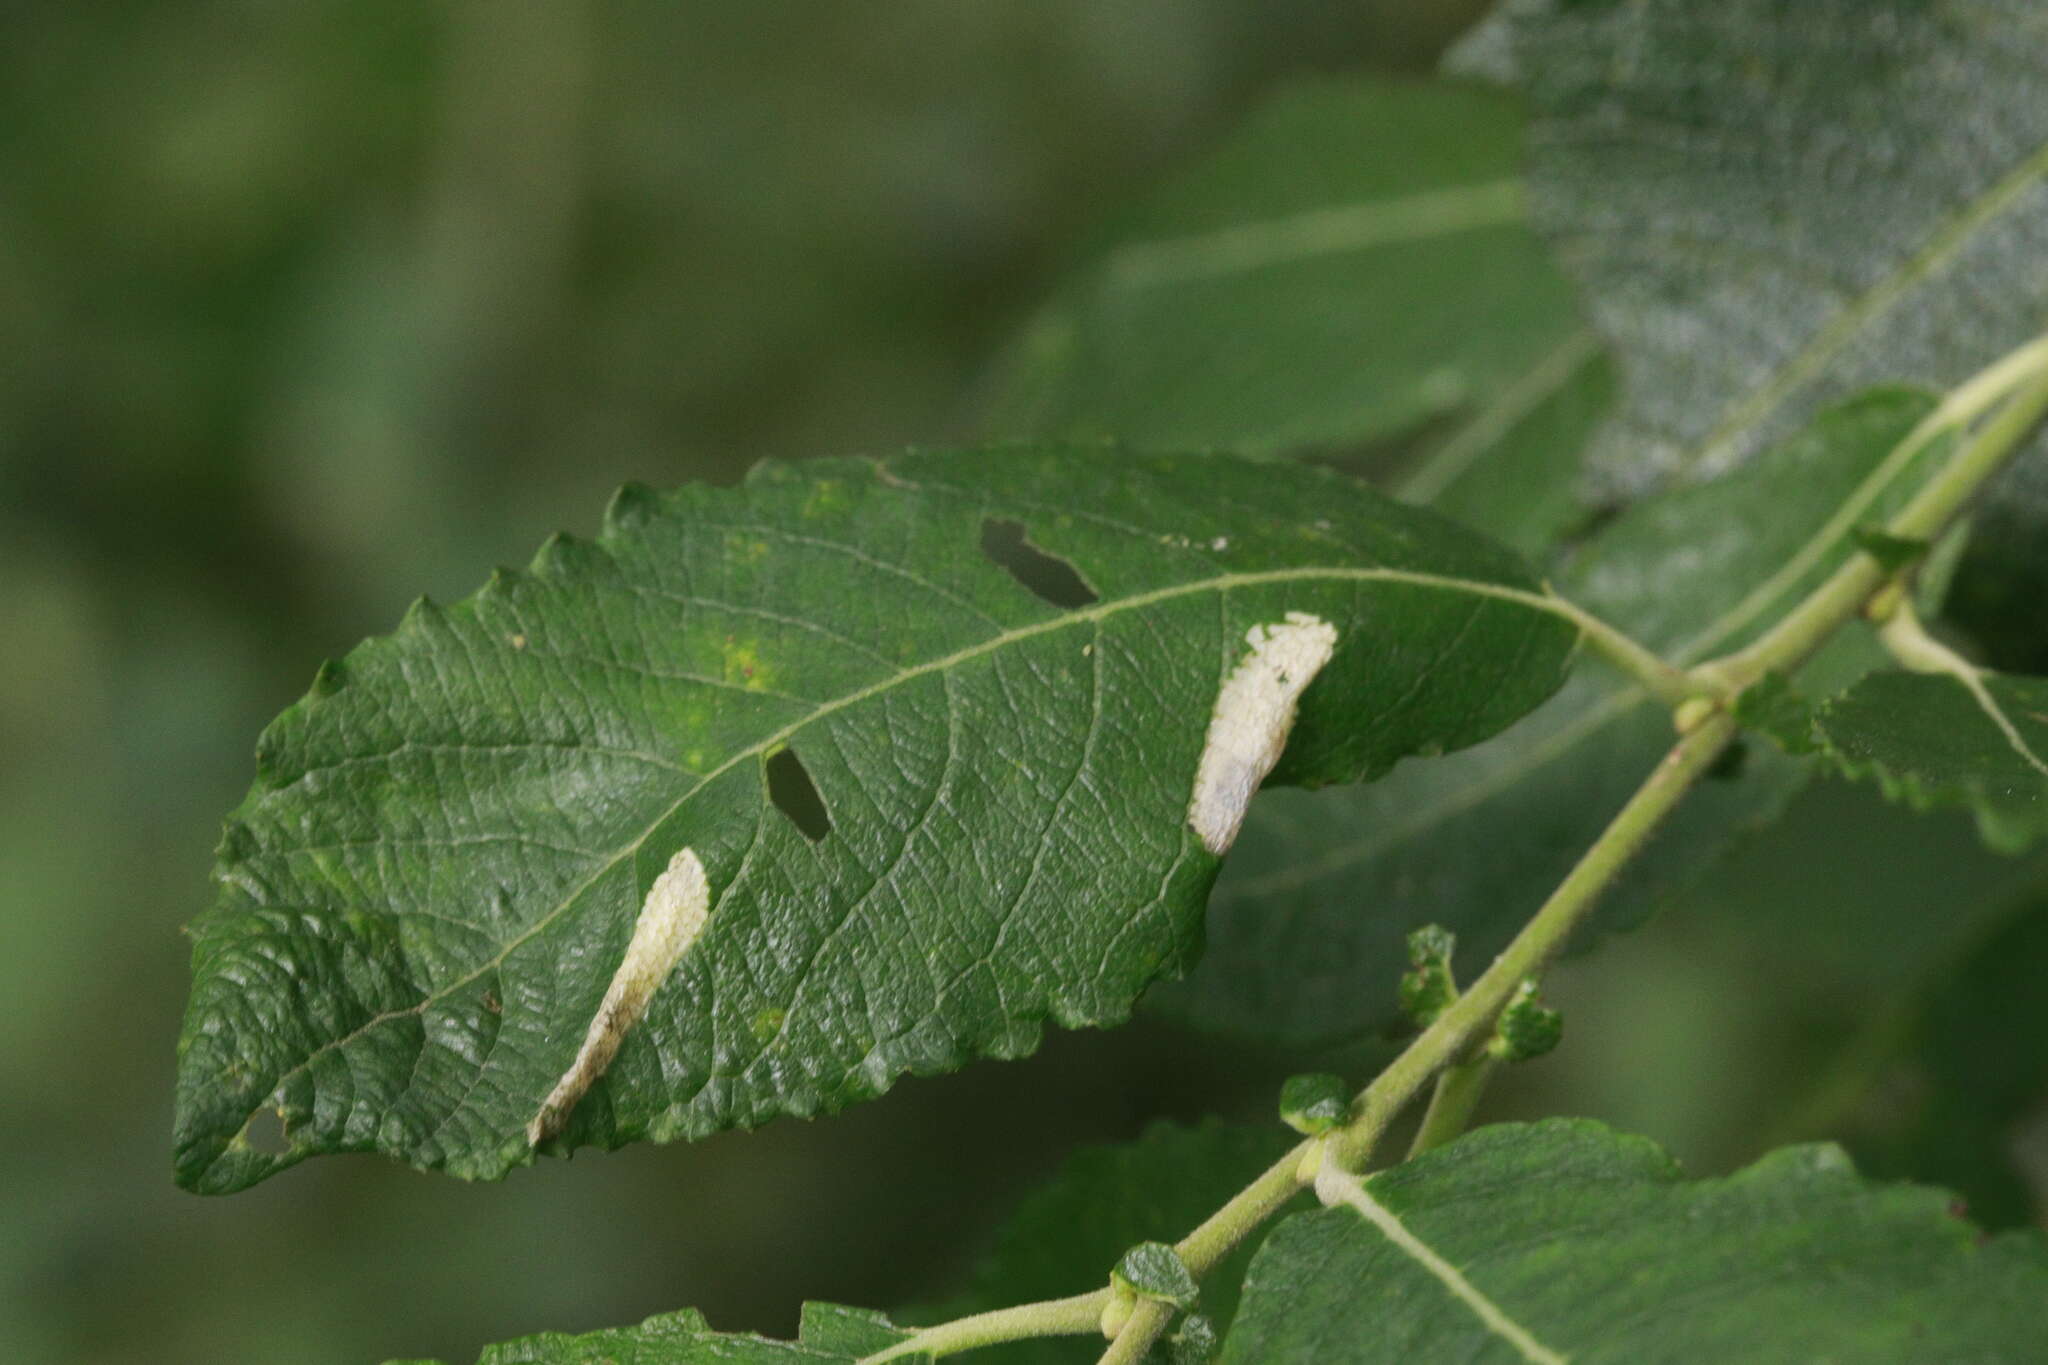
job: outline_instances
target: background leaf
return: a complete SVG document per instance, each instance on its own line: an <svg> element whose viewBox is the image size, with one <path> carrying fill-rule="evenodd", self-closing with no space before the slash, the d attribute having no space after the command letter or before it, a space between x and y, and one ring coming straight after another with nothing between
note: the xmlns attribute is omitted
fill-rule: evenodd
<svg viewBox="0 0 2048 1365"><path fill-rule="evenodd" d="M993 435L1108 436L1157 448L1214 447L1253 453L1359 453L1366 444L1439 423L1424 449L1449 451L1427 475L1433 494L1455 482L1478 454L1524 425L1565 422L1583 436L1588 405L1545 406L1596 366L1597 351L1579 322L1569 287L1524 223L1519 168L1522 118L1515 102L1494 92L1448 85L1352 78L1299 84L1267 102L1204 160L1102 225L1088 263L1014 342L990 379L983 427ZM1537 459L1577 441L1529 437ZM1556 479L1523 477L1523 485L1555 492Z"/></svg>
<svg viewBox="0 0 2048 1365"><path fill-rule="evenodd" d="M1737 0L1705 10L1687 1L1511 0L1454 51L1450 67L1517 85L1535 109L1530 173L1532 216L1584 289L1595 326L1621 359L1622 405L1592 451L1602 496L1634 496L1675 476L1711 476L1745 460L1826 403L1876 381L1949 385L2040 331L2048 305L2048 36L2040 7L2023 0L1958 5L1906 0L1823 0L1790 8L1770 0ZM1987 627L2023 572L2025 601L2048 591L2048 564L2023 547L2039 541L2048 459L2039 447L1988 493L1987 537L1963 595Z"/></svg>
<svg viewBox="0 0 2048 1365"><path fill-rule="evenodd" d="M1783 1148L1731 1177L1689 1183L1655 1146L1582 1120L1489 1127L1363 1183L1396 1230L1384 1230L1347 1205L1294 1216L1277 1228L1253 1263L1240 1316L1226 1342L1225 1361L1273 1365L1571 1358L1587 1362L1691 1359L1912 1361L1925 1359L1932 1341L1945 1359L2026 1360L2048 1349L2039 1305L2048 1293L2048 1253L2035 1233L1985 1239L1956 1215L1943 1191L1865 1182L1838 1149L1822 1146ZM1500 1324L1511 1324L1555 1355L1540 1358L1510 1344Z"/></svg>
<svg viewBox="0 0 2048 1365"><path fill-rule="evenodd" d="M1962 812L1917 813L1886 801L1872 784L1853 783L1823 770L1771 824L1741 836L1705 875L1673 896L1653 923L1590 958L1562 962L1544 980L1545 994L1569 1016L1570 1043L1539 1063L1508 1069L1489 1091L1488 1112L1510 1119L1576 1113L1652 1137L1701 1174L1730 1170L1788 1142L1837 1140L1868 1172L1971 1192L1972 1212L1999 1227L2030 1221L2024 1200L1979 1208L1976 1191L2014 1186L2027 1100L1978 1095L1985 1077L1974 1068L1934 1068L1915 1052L1923 1019L1968 973L1970 963L2048 888L2048 848L2017 859L1989 851ZM1935 1107L1958 1113L2011 1108L1996 1143L1959 1134L1941 1163L1922 1166L1900 1136ZM2030 1036L2024 1006L1993 1003L1976 1021L1987 1068L2024 1071L2037 1049L2012 1044Z"/></svg>
<svg viewBox="0 0 2048 1365"><path fill-rule="evenodd" d="M1369 790L1262 795L1211 901L1208 954L1192 980L1159 996L1167 1012L1207 1027L1300 1044L1334 1041L1395 1026L1394 991L1406 931L1434 921L1455 930L1465 969L1483 967L1570 867L1674 740L1669 713L1606 668L1588 668L1523 725L1470 753L1404 768ZM1829 527L1838 510L1932 406L1928 396L1891 389L1840 406L1737 476L1651 499L1617 520L1561 578L1563 594L1678 660L1693 661L1738 645L1853 551L1849 524ZM1771 817L1806 777L1805 765L1753 745L1740 772L1698 788L1611 896L1597 923L1608 929L1636 923L1668 892L1699 872L1743 829ZM1847 680L1882 656L1853 638L1815 663L1819 673ZM1874 510L1897 505L1939 444L1870 501Z"/></svg>
<svg viewBox="0 0 2048 1365"><path fill-rule="evenodd" d="M1531 581L1511 554L1328 471L1219 458L1114 459L1058 449L761 468L744 489L622 494L598 543L556 539L534 564L448 610L422 605L397 633L332 664L260 742L258 781L223 837L219 903L195 925L194 990L180 1047L178 1177L196 1189L233 1190L317 1151L376 1150L468 1177L492 1177L529 1157L522 1129L569 1062L614 970L646 890L678 849L695 849L712 884L713 917L566 1132L570 1144L663 1140L838 1108L886 1089L896 1076L1030 1051L1047 1017L1069 1027L1120 1022L1145 985L1191 961L1216 860L1186 827L1187 799L1219 681L1241 659L1249 627L1308 610L1336 627L1340 648L1309 694L1277 780L1317 783L1368 778L1404 754L1468 744L1495 731L1555 689L1575 634L1553 616L1474 590ZM1010 520L1076 573L1096 600L1073 608L1044 602L979 547L990 525ZM830 830L806 832L771 801L775 757L794 750ZM252 1117L273 1107L284 1122L283 1151L251 1145Z"/></svg>
<svg viewBox="0 0 2048 1365"><path fill-rule="evenodd" d="M2048 993L2040 990L2040 964L2048 953L2048 901L2037 873L2031 894L2017 899L1977 939L1958 968L1944 974L1938 988L1898 1004L1875 1040L1894 1045L1861 1067L1862 1091L1848 1093L1844 1117L1859 1163L1874 1175L1937 1182L1963 1196L1973 1219L1992 1228L2039 1224L2042 1209L2017 1158L2017 1132L2038 1117L2048 1096L2048 1054L2033 1043L2048 1034Z"/></svg>
<svg viewBox="0 0 2048 1365"><path fill-rule="evenodd" d="M1132 1143L1078 1150L1044 1186L1022 1199L1000 1230L993 1248L979 1266L969 1291L926 1313L897 1313L899 1319L937 1321L1035 1300L1067 1296L1107 1282L1109 1270L1125 1250L1143 1241L1176 1242L1280 1157L1293 1138L1277 1124L1261 1128L1208 1123L1193 1127L1157 1123ZM993 1365L1083 1365L1101 1355L1101 1340L1046 1338L988 1349L985 1358ZM1254 1235L1203 1280L1198 1310L1222 1329L1234 1316L1245 1269L1260 1238Z"/></svg>

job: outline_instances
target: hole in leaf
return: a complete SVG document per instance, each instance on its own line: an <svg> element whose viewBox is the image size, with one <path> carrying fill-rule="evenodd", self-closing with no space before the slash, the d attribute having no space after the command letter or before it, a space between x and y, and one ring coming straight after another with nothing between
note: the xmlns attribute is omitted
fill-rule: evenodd
<svg viewBox="0 0 2048 1365"><path fill-rule="evenodd" d="M794 749L785 747L769 757L765 764L766 780L770 802L808 839L814 842L821 840L831 831L831 821L822 797Z"/></svg>
<svg viewBox="0 0 2048 1365"><path fill-rule="evenodd" d="M981 549L990 560L1008 572L1029 591L1050 604L1066 610L1094 604L1099 598L1073 566L1065 560L1046 553L1030 543L1024 526L1017 521L990 518L983 522Z"/></svg>
<svg viewBox="0 0 2048 1365"><path fill-rule="evenodd" d="M282 1114L277 1109L263 1108L252 1115L245 1126L243 1139L251 1149L265 1156L280 1157L289 1153L291 1145Z"/></svg>

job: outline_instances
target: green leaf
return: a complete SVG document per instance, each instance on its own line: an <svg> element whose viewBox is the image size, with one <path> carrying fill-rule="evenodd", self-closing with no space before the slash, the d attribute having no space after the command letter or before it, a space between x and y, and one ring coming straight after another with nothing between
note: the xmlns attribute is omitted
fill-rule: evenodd
<svg viewBox="0 0 2048 1365"><path fill-rule="evenodd" d="M1192 979L1157 995L1160 1009L1204 1027L1302 1045L1355 1037L1397 1025L1393 991L1408 930L1435 921L1457 933L1461 963L1475 976L1570 868L1675 739L1669 712L1607 669L1586 668L1537 713L1492 743L1433 763L1407 765L1371 788L1317 793L1269 792L1259 800L1211 901L1208 953ZM1808 428L1731 478L1653 498L1620 517L1561 577L1563 594L1678 661L1695 662L1744 643L1852 553L1852 528L1893 510L1950 447L1941 440L1900 468L1883 469L1885 458L1931 410L1933 399L1907 390L1879 390L1825 413ZM1604 930L1630 925L1710 862L1736 834L1770 817L1806 778L1807 765L1761 747L1738 777L1702 783L1612 895L1598 922ZM1837 687L1883 656L1853 639L1815 664Z"/></svg>
<svg viewBox="0 0 2048 1365"><path fill-rule="evenodd" d="M804 1305L797 1343L773 1341L755 1335L712 1332L699 1312L687 1310L657 1315L634 1327L609 1329L583 1334L543 1333L495 1345L483 1351L476 1365L825 1365L829 1362L852 1362L904 1339L909 1333L893 1327L880 1313L810 1302ZM908 1365L930 1361L929 1355L919 1354L900 1358Z"/></svg>
<svg viewBox="0 0 2048 1365"><path fill-rule="evenodd" d="M1398 1000L1403 1013L1416 1028L1426 1028L1456 999L1459 993L1452 964L1456 942L1455 934L1435 923L1413 930L1406 938L1409 966L1399 980Z"/></svg>
<svg viewBox="0 0 2048 1365"><path fill-rule="evenodd" d="M1825 753L1849 776L1874 778L1888 796L1919 808L1955 807L1973 811L1986 843L2005 852L2020 851L2048 832L2048 712L2048 680L1984 672L1972 684L1948 675L1886 671L1871 675L1819 707L1813 726Z"/></svg>
<svg viewBox="0 0 2048 1365"><path fill-rule="evenodd" d="M1036 434L1118 438L1157 448L1218 447L1259 454L1351 449L1445 418L1453 447L1428 477L1439 491L1460 477L1477 453L1533 417L1558 422L1545 403L1595 365L1596 351L1578 318L1569 287L1523 222L1519 167L1522 119L1515 102L1489 90L1347 78L1291 87L1253 115L1208 158L1105 226L1092 261L1031 324L992 375L984 430L1001 437Z"/></svg>
<svg viewBox="0 0 2048 1365"><path fill-rule="evenodd" d="M957 1317L1029 1301L1061 1297L1100 1286L1125 1250L1138 1242L1182 1237L1285 1153L1290 1138L1279 1126L1246 1128L1212 1122L1196 1127L1157 1123L1132 1143L1083 1149L1071 1156L1045 1185L1023 1199L1003 1226L993 1250L978 1269L970 1292L917 1320ZM990 1365L1085 1365L1101 1354L1102 1342L1046 1339L1012 1344L989 1351ZM1239 1289L1256 1237L1206 1276L1201 1293L1202 1315L1225 1327L1236 1310Z"/></svg>
<svg viewBox="0 0 2048 1365"><path fill-rule="evenodd" d="M1609 1017L1657 1032L1640 1010L1663 1011L1675 1046L1640 1064L1634 1077L1609 1076L1617 1108L1598 1111L1639 1128L1668 1124L1700 1161L1731 1162L1791 1141L1839 1139L1872 1175L1932 1182L1968 1195L1973 1215L2010 1225L2012 1201L1980 1203L1990 1188L2011 1190L2010 1160L1986 1128L1956 1129L1948 1160L1919 1164L1924 1149L1901 1135L1937 1108L1959 1117L1975 1106L1966 1093L1980 1089L1975 1065L1920 1066L1908 1047L1928 1001L1944 995L1970 958L2048 884L2048 845L2018 860L1989 851L1961 813L1922 814L1888 803L1875 788L1825 774L1802 791L1782 818L1742 842L1663 911L1666 950L1684 955L1679 972L1716 997L1710 1017L1662 996L1663 985L1607 981L1622 991ZM2040 1036L2017 1000L1990 1007L1977 1035L1983 1069L2026 1070L2036 1049L2012 1046L2012 1039ZM1703 1074L1731 1046L1760 1064ZM1562 1065L1586 1065L1587 1056L1573 1048Z"/></svg>
<svg viewBox="0 0 2048 1365"><path fill-rule="evenodd" d="M2042 630L2041 604L2048 591L2048 471L2048 460L2036 458L2019 462L2000 481L1996 505L1973 511L1944 619L1968 632L1985 663L2005 671L2037 675L2048 674L2048 630Z"/></svg>
<svg viewBox="0 0 2048 1365"><path fill-rule="evenodd" d="M1321 783L1369 778L1404 754L1470 744L1505 725L1556 687L1575 632L1530 603L1531 575L1506 551L1327 471L1222 458L1119 458L1058 448L764 467L741 489L622 494L599 541L554 540L534 564L448 609L422 603L398 631L334 663L260 741L258 780L222 840L217 904L193 926L195 986L180 1045L176 1174L193 1189L232 1191L315 1152L372 1150L476 1179L530 1159L526 1132L606 998L645 899L675 903L686 850L708 880L710 916L656 990L609 1072L570 1114L566 1144L665 1140L835 1109L886 1090L896 1076L1029 1052L1047 1018L1069 1027L1117 1023L1151 980L1182 971L1199 948L1201 908L1220 860L1189 827L1189 800L1220 682L1247 657L1247 631L1308 611L1335 631L1336 654L1307 693L1275 781ZM1014 521L1095 600L1072 608L1044 602L980 548L989 527ZM284 1150L258 1150L248 1124L267 1109L283 1118ZM771 798L778 770L802 800L788 817Z"/></svg>
<svg viewBox="0 0 2048 1365"><path fill-rule="evenodd" d="M1916 0L1829 0L1789 7L1772 0L1726 0L1707 20L1691 0L1579 3L1563 0L1511 0L1452 52L1451 68L1516 85L1536 110L1530 171L1533 217L1586 289L1596 323L1620 357L1624 404L1594 452L1614 483L1635 489L1675 471L1711 474L1749 457L1827 401L1880 381L1952 384L2038 332L2048 308L2048 278L2035 265L2048 251L2048 61L2033 0L1986 0L1965 10Z"/></svg>
<svg viewBox="0 0 2048 1365"><path fill-rule="evenodd" d="M1813 733L1813 707L1784 674L1771 672L1745 689L1735 702L1735 718L1746 728L1768 736L1789 753L1803 755L1816 752L1819 744Z"/></svg>
<svg viewBox="0 0 2048 1365"><path fill-rule="evenodd" d="M1112 1272L1113 1282L1140 1297L1164 1302L1181 1309L1192 1308L1200 1292L1195 1280L1172 1246L1163 1242L1151 1241L1138 1244L1125 1253Z"/></svg>
<svg viewBox="0 0 2048 1365"><path fill-rule="evenodd" d="M1562 1013L1542 1005L1539 984L1532 978L1524 978L1502 1012L1488 1051L1504 1061L1512 1062L1532 1060L1553 1051L1561 1039L1563 1028Z"/></svg>
<svg viewBox="0 0 2048 1365"><path fill-rule="evenodd" d="M1783 1148L1729 1178L1688 1182L1656 1146L1584 1120L1490 1127L1362 1182L1346 1177L1331 1208L1286 1219L1255 1258L1223 1359L1248 1365L1424 1365L1439 1361L1861 1361L2030 1360L2048 1352L2048 1254L2036 1234L1983 1240L1938 1190L1868 1183L1833 1146Z"/></svg>
<svg viewBox="0 0 2048 1365"><path fill-rule="evenodd" d="M1426 450L1422 458L1390 486L1405 500L1425 503L1464 522L1485 529L1508 545L1532 556L1550 554L1567 534L1581 530L1588 519L1582 485L1584 449L1614 403L1614 368L1588 330L1567 339L1491 403Z"/></svg>
<svg viewBox="0 0 2048 1365"><path fill-rule="evenodd" d="M1623 400L1591 451L1603 495L1633 497L1674 477L1712 475L1739 464L1842 395L1879 381L1950 385L2041 331L2048 303L2048 57L2034 0L1990 0L1965 6L1913 0L1727 0L1706 17L1694 0L1511 0L1453 51L1450 68L1516 85L1532 103L1531 217L1584 288L1595 326L1618 359ZM2021 630L2048 587L2048 451L2039 446L1990 488L1959 598L1984 630Z"/></svg>
<svg viewBox="0 0 2048 1365"><path fill-rule="evenodd" d="M1300 1134L1312 1136L1329 1131L1347 1120L1350 1113L1352 1086L1343 1077L1328 1073L1308 1073L1289 1077L1282 1086L1278 1112L1283 1123Z"/></svg>
<svg viewBox="0 0 2048 1365"><path fill-rule="evenodd" d="M1214 1323L1203 1314L1190 1314L1183 1317L1177 1327L1166 1340L1163 1353L1155 1347L1152 1358L1162 1358L1162 1365L1203 1365L1215 1359L1221 1344L1219 1334Z"/></svg>

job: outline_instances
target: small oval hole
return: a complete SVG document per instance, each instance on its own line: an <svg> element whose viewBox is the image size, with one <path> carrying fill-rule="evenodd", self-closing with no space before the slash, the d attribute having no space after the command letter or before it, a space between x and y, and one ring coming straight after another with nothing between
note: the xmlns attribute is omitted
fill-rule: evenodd
<svg viewBox="0 0 2048 1365"><path fill-rule="evenodd" d="M770 802L811 842L822 840L831 830L830 817L819 791L793 748L785 747L772 754L765 763L766 780Z"/></svg>
<svg viewBox="0 0 2048 1365"><path fill-rule="evenodd" d="M275 1108L263 1108L252 1114L244 1129L244 1139L250 1148L265 1156L281 1157L290 1153L291 1145L283 1115Z"/></svg>
<svg viewBox="0 0 2048 1365"><path fill-rule="evenodd" d="M1073 566L1065 560L1047 553L1030 543L1024 526L1018 521L991 518L984 520L980 548L991 561L1007 571L1024 587L1042 600L1064 610L1094 604L1099 598Z"/></svg>

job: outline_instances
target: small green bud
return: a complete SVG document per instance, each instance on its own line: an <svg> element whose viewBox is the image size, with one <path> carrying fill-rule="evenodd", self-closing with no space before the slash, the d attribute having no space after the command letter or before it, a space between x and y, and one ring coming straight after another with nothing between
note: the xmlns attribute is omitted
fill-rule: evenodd
<svg viewBox="0 0 2048 1365"><path fill-rule="evenodd" d="M1553 1050L1562 1036L1562 1015L1539 1004L1539 984L1532 978L1525 978L1502 1013L1493 1038L1488 1045L1488 1051L1498 1059L1511 1062L1529 1060Z"/></svg>
<svg viewBox="0 0 2048 1365"><path fill-rule="evenodd" d="M1348 1119L1350 1106L1347 1083L1340 1076L1321 1073L1292 1076L1282 1086L1279 1110L1281 1120L1296 1131L1309 1136L1315 1136L1337 1127Z"/></svg>
<svg viewBox="0 0 2048 1365"><path fill-rule="evenodd" d="M1216 1357L1220 1344L1220 1335L1211 1320L1199 1314L1191 1314L1184 1319L1180 1327L1168 1340L1167 1365L1205 1365Z"/></svg>
<svg viewBox="0 0 2048 1365"><path fill-rule="evenodd" d="M1171 1246L1157 1242L1139 1243L1124 1254L1112 1275L1112 1283L1142 1298L1163 1302L1184 1309L1194 1305L1198 1291L1196 1283L1185 1264Z"/></svg>
<svg viewBox="0 0 2048 1365"><path fill-rule="evenodd" d="M1419 1027L1427 1027L1457 997L1458 991L1452 971L1451 960L1455 945L1455 935L1440 926L1428 925L1411 932L1407 939L1411 968L1402 976L1399 987L1399 999L1402 1010Z"/></svg>
<svg viewBox="0 0 2048 1365"><path fill-rule="evenodd" d="M1707 696L1693 696L1682 701L1674 710L1674 726L1679 735L1689 734L1714 715L1720 708L1719 703Z"/></svg>

